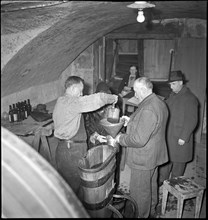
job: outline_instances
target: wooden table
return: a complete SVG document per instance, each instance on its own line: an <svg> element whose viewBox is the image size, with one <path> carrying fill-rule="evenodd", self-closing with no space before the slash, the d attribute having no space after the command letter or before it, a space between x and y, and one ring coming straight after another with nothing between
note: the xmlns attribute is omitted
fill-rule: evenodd
<svg viewBox="0 0 208 220"><path fill-rule="evenodd" d="M54 127L53 126L53 120L51 119L42 122L38 122L34 120L30 115L28 118L24 120L19 122L15 122L11 123L7 120L3 120L1 121L1 125L13 133L20 137L26 137L31 135L34 136L32 143L32 147L39 152L40 152L40 143L42 143L41 147L42 146L47 154L48 160L51 161L51 150L49 145L48 144L47 137L51 135L52 135ZM53 101L46 104L46 108L48 111L48 113L52 113L56 100Z"/></svg>
<svg viewBox="0 0 208 220"><path fill-rule="evenodd" d="M138 105L138 103L134 102L136 103L132 102L129 102L129 98L130 100L133 96L134 98L134 91L132 91L126 95L122 97L122 112L124 116L126 111L126 106L131 105L129 106L137 107Z"/></svg>
<svg viewBox="0 0 208 220"><path fill-rule="evenodd" d="M137 108L139 103L138 98L137 100L134 96L134 91L132 91L123 97L122 98L122 112L124 116L126 110L126 106L129 106L127 105L134 107L134 111L136 107ZM156 94L161 100L164 100L165 98L166 97Z"/></svg>

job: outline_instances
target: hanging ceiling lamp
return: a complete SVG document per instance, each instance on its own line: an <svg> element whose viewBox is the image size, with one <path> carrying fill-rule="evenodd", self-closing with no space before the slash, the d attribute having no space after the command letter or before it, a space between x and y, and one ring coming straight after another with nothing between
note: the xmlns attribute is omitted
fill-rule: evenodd
<svg viewBox="0 0 208 220"><path fill-rule="evenodd" d="M150 8L155 7L155 5L147 2L145 1L136 1L136 2L127 6L127 7L132 8L137 8L138 10L137 22L138 21L140 23L144 22L145 18L143 10L145 8Z"/></svg>
<svg viewBox="0 0 208 220"><path fill-rule="evenodd" d="M137 19L138 22L140 23L144 22L145 19L143 10L141 9L139 9Z"/></svg>

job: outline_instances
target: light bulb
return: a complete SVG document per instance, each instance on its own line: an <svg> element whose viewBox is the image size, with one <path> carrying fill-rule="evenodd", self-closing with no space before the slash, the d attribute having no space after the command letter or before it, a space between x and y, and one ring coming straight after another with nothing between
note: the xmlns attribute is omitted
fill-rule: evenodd
<svg viewBox="0 0 208 220"><path fill-rule="evenodd" d="M140 23L144 22L145 18L142 10L139 10L138 12L137 21Z"/></svg>

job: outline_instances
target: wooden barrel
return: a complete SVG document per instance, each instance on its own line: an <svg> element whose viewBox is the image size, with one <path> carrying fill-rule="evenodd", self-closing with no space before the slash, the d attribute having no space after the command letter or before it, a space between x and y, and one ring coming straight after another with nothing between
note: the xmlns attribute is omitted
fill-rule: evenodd
<svg viewBox="0 0 208 220"><path fill-rule="evenodd" d="M108 145L100 145L90 149L87 153L86 156L79 161L79 172L81 180L81 184L83 191L83 204L87 210L90 216L94 218L109 217L112 212L107 208L108 204L112 204L113 195L115 188L115 182L114 180L116 164L116 148Z"/></svg>
<svg viewBox="0 0 208 220"><path fill-rule="evenodd" d="M88 214L79 200L71 189L61 176L57 172L40 154L18 137L3 127L1 127L1 151L3 156L2 159L2 171L3 175L2 182L2 217L7 218L82 218L89 218Z"/></svg>

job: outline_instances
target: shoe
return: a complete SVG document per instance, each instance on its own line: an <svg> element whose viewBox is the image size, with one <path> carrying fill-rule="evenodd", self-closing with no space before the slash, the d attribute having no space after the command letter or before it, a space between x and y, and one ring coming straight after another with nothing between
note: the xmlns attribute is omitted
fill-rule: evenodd
<svg viewBox="0 0 208 220"><path fill-rule="evenodd" d="M157 205L155 209L156 210L151 210L149 217L150 218L160 218L161 208L161 207Z"/></svg>
<svg viewBox="0 0 208 220"><path fill-rule="evenodd" d="M158 217L159 215L160 217L161 211L161 205L157 205L156 207L156 211L155 211Z"/></svg>
<svg viewBox="0 0 208 220"><path fill-rule="evenodd" d="M152 215L152 212L149 216L149 218L159 218L160 216L158 214L154 213Z"/></svg>
<svg viewBox="0 0 208 220"><path fill-rule="evenodd" d="M149 218L160 218L160 214L155 212L153 215L152 212L149 216Z"/></svg>

